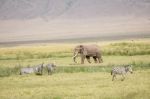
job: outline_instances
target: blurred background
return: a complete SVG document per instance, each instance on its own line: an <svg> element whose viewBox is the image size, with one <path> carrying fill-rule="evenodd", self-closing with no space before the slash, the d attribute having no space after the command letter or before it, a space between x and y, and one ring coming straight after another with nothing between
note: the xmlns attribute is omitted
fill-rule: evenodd
<svg viewBox="0 0 150 99"><path fill-rule="evenodd" d="M44 41L50 42L51 41L58 41L69 40L84 39L88 40L92 39L105 40L111 40L129 38L145 38L150 37L150 1L148 0L91 0L0 0L0 43L8 42L33 41L41 42Z"/></svg>

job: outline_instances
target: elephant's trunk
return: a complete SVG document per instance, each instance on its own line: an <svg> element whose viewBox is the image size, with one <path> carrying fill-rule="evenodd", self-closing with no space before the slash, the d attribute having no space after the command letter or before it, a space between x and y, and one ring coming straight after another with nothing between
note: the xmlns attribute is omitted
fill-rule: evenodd
<svg viewBox="0 0 150 99"><path fill-rule="evenodd" d="M76 63L76 58L78 54L77 52L76 54L74 53L73 59L76 64L77 62Z"/></svg>

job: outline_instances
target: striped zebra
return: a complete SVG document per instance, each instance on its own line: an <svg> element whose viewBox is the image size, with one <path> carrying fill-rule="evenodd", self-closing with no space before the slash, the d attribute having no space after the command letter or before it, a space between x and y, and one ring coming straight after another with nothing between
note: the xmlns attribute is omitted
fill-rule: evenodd
<svg viewBox="0 0 150 99"><path fill-rule="evenodd" d="M39 74L42 75L43 73L43 69L44 65L43 67L44 63L43 63L35 66L34 65L34 70L35 74Z"/></svg>
<svg viewBox="0 0 150 99"><path fill-rule="evenodd" d="M21 68L20 73L20 75L29 74L34 73L34 68L32 67L23 67L25 68Z"/></svg>
<svg viewBox="0 0 150 99"><path fill-rule="evenodd" d="M20 73L20 75L29 74L33 73L37 74L41 74L42 76L43 70L43 65L44 63L37 65L33 67L27 67L21 68Z"/></svg>
<svg viewBox="0 0 150 99"><path fill-rule="evenodd" d="M133 73L132 69L132 65L127 65L123 66L119 66L115 67L111 70L112 80L113 81L115 77L116 79L116 75L122 75L123 78L122 81L125 79L125 74L128 72Z"/></svg>
<svg viewBox="0 0 150 99"><path fill-rule="evenodd" d="M54 63L50 63L46 65L48 71L48 75L51 75L54 70L56 69L56 65Z"/></svg>

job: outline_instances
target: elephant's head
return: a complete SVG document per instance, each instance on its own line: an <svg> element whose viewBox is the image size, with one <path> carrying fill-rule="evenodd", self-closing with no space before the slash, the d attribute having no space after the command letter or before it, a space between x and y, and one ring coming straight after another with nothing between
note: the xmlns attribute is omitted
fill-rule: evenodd
<svg viewBox="0 0 150 99"><path fill-rule="evenodd" d="M74 50L74 54L73 59L75 63L77 63L76 60L76 56L77 58L78 54L82 55L86 55L87 53L87 52L84 46L83 45L79 45L75 47Z"/></svg>

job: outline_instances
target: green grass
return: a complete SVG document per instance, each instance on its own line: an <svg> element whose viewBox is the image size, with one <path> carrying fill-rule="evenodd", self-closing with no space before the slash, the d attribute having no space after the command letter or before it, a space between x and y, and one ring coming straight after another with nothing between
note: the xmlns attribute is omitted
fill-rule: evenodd
<svg viewBox="0 0 150 99"><path fill-rule="evenodd" d="M104 62L100 64L93 63L93 59L91 59L92 63L93 64L89 64L85 59L85 64L81 65L80 62L80 58L77 58L78 64L75 64L72 59L72 53L73 47L78 44L53 44L43 45L23 46L0 48L0 99L149 99L150 97L150 60L149 62L150 56L150 45L149 41L135 41L133 42L129 41L117 42L113 43L111 42L100 45L102 43L98 43L102 49ZM53 75L48 75L46 70L44 70L44 75L41 76L33 74L25 75L21 76L19 73L21 67L27 67L28 65L33 66L40 63L44 62L45 64L54 62L55 61L57 66L56 71L54 71ZM126 64L132 64L134 72L133 74L127 74L125 81L121 81L121 77L119 75L113 83L111 80L112 78L110 74L110 71L113 66L123 65Z"/></svg>
<svg viewBox="0 0 150 99"><path fill-rule="evenodd" d="M50 44L52 45L48 45L40 46L41 45L35 46L20 46L16 47L0 48L0 60L14 60L31 59L35 59L52 58L58 58L71 57L73 54L73 49L77 44ZM142 42L137 41L133 42L129 41L123 41L121 42L114 43L110 43L103 45L100 44L102 43L98 43L98 45L100 45L103 55L121 55L125 56L142 55L150 55L150 45L149 41L140 41Z"/></svg>
<svg viewBox="0 0 150 99"><path fill-rule="evenodd" d="M132 67L136 70L145 69L150 69L150 64L149 60L150 56L148 55L144 55L140 56L103 56L104 59L104 63L99 64L95 64L95 63L90 64L85 61L85 63L84 65L78 64L74 64L71 57L63 58L46 59L42 59L24 60L20 60L22 61L16 60L2 60L0 61L1 65L0 70L0 77L3 77L15 75L19 75L20 69L22 67L33 66L39 64L43 62L46 64L50 62L56 61L57 68L55 72L56 73L69 73L86 72L110 72L110 69L114 66L120 65L131 64L135 67ZM78 57L78 62L80 61ZM92 62L94 61L91 58Z"/></svg>
<svg viewBox="0 0 150 99"><path fill-rule="evenodd" d="M42 63L43 61L46 64L50 62L55 62L57 66L80 66L80 57L77 58L77 60L78 64L75 64L72 59L72 57L67 57L63 58L50 58L36 59L32 59L16 60L0 60L1 67L15 67L21 65L21 67L26 67L28 65L32 66L38 64ZM124 64L129 64L133 62L134 62L134 61L139 63L140 62L146 63L146 64L150 62L149 59L150 59L150 55L138 55L134 56L103 56L103 58L104 62L100 64L95 64L93 59L91 57L91 60L92 64L89 64L85 59L85 64L81 66L105 66L115 64L113 65Z"/></svg>
<svg viewBox="0 0 150 99"><path fill-rule="evenodd" d="M138 55L149 55L150 53L150 43L148 42L142 43L144 42L123 42L119 43L113 43L104 47L103 51L104 55L125 55L129 56Z"/></svg>
<svg viewBox="0 0 150 99"><path fill-rule="evenodd" d="M126 81L121 81L121 77L119 75L118 78L113 82L111 81L111 77L110 73L104 72L100 72L86 73L82 72L78 73L63 73L55 74L51 76L46 75L42 76L27 75L25 76L14 76L2 78L0 78L0 90L1 88L0 95L1 99L53 99L84 99L101 99L126 99L130 98L131 99L149 99L150 95L150 79L149 81L150 70L140 70L136 71L132 74L128 74L125 80Z"/></svg>

